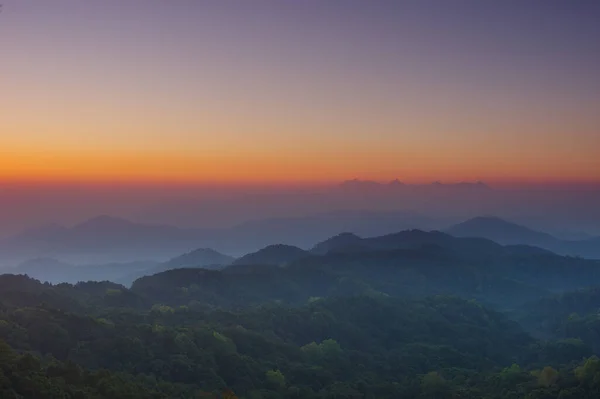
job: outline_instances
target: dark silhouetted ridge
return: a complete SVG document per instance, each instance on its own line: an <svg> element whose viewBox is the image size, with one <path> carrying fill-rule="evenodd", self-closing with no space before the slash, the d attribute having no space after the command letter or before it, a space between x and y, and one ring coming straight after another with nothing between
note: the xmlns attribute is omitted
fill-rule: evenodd
<svg viewBox="0 0 600 399"><path fill-rule="evenodd" d="M309 252L297 247L283 244L277 244L268 246L256 252L248 254L240 258L233 262L233 265L255 265L259 264L270 265L284 265L290 262L309 256Z"/></svg>
<svg viewBox="0 0 600 399"><path fill-rule="evenodd" d="M428 232L416 229L374 237L361 238L352 234L344 234L333 237L316 245L311 252L315 254L360 252L369 251L412 250L418 249L420 250L429 248L435 252L439 252L440 248L446 253L454 253L463 257L472 258L491 257L504 254L505 250L501 245L484 238L458 238L439 231L432 231Z"/></svg>

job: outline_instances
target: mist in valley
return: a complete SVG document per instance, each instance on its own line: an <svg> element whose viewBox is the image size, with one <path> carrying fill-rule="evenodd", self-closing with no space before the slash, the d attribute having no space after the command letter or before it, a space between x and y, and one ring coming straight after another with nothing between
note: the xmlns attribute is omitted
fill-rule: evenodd
<svg viewBox="0 0 600 399"><path fill-rule="evenodd" d="M269 1L33 1L5 0L0 7L0 398L26 399L600 399L600 40L600 3L555 1Z"/></svg>

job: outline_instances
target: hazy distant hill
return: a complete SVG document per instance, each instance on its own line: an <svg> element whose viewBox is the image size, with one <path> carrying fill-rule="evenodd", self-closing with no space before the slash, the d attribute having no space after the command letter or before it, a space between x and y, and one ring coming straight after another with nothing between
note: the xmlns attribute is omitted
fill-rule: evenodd
<svg viewBox="0 0 600 399"><path fill-rule="evenodd" d="M231 264L236 259L209 248L201 248L173 258L165 262L158 264L151 268L137 271L121 278L117 282L125 285L129 285L137 279L141 277L155 274L174 269L185 268L200 268L216 270L221 269Z"/></svg>
<svg viewBox="0 0 600 399"><path fill-rule="evenodd" d="M219 269L231 264L236 258L221 253L209 248L201 248L176 257L166 262L160 264L156 267L150 270L148 274L153 274L172 269L181 268L200 268Z"/></svg>
<svg viewBox="0 0 600 399"><path fill-rule="evenodd" d="M248 254L234 261L232 265L275 265L279 266L309 256L309 252L294 246L279 244L268 246L256 252Z"/></svg>
<svg viewBox="0 0 600 399"><path fill-rule="evenodd" d="M303 217L275 218L251 221L225 229L184 229L172 226L144 224L108 216L100 216L71 227L53 225L31 230L0 241L0 260L16 262L39 257L50 257L77 264L132 261L142 258L164 261L199 247L209 247L222 252L240 255L257 250L275 242L302 247L311 247L315 242L347 230L362 235L377 235L412 228L430 228L441 225L442 222L408 212L380 212L347 210L312 215Z"/></svg>
<svg viewBox="0 0 600 399"><path fill-rule="evenodd" d="M124 219L107 216L100 216L71 227L54 226L30 231L11 237L0 242L0 258L9 259L18 259L40 257L51 257L69 261L71 263L101 263L115 261L133 261L141 258L154 259L167 258L186 251L198 246L197 241L206 236L206 230L182 229L173 226L151 225L135 223Z"/></svg>
<svg viewBox="0 0 600 399"><path fill-rule="evenodd" d="M600 258L600 238L596 238L574 241L561 240L549 234L537 231L524 226L507 221L497 217L476 217L453 226L446 230L447 233L457 237L481 237L489 239L502 244L522 244L536 246L564 255L579 256L591 258Z"/></svg>
<svg viewBox="0 0 600 399"><path fill-rule="evenodd" d="M166 269L180 268L201 267L215 265L225 266L231 264L235 259L235 258L221 253L209 248L200 248L172 259L160 265Z"/></svg>
<svg viewBox="0 0 600 399"><path fill-rule="evenodd" d="M315 243L349 231L357 237L343 236L312 250L323 254L327 245L332 248L359 249L358 245L390 245L400 247L434 244L449 247L452 238L437 234L436 240L418 233L418 229L430 230L441 222L408 212L338 211L303 217L257 220L226 229L185 229L172 226L143 224L108 216L100 216L71 227L63 227L54 225L32 230L0 241L0 261L6 265L15 264L31 258L52 258L72 264L101 264L115 262L130 262L142 259L151 259L163 262L199 247L208 248L238 256L263 248L275 242L310 249ZM487 238L505 244L521 244L538 246L557 253L594 258L600 258L600 238L577 241L566 241L494 218L479 218L450 228L448 232L454 236ZM373 239L355 240L361 236L381 237L397 231L405 231L394 237L386 237L388 244L379 244ZM340 244L344 239L354 241ZM476 251L478 246L472 246L472 250Z"/></svg>
<svg viewBox="0 0 600 399"><path fill-rule="evenodd" d="M547 233L539 232L517 224L509 222L497 217L476 217L450 227L446 232L457 237L484 237L505 245L518 244L540 245L544 246L555 245L559 240Z"/></svg>
<svg viewBox="0 0 600 399"><path fill-rule="evenodd" d="M230 229L225 233L231 241L241 241L254 244L255 248L261 248L275 242L307 248L312 246L316 242L344 232L349 232L363 236L375 236L408 229L432 229L444 227L444 221L432 218L411 212L399 211L338 210L299 217L271 218L245 222Z"/></svg>

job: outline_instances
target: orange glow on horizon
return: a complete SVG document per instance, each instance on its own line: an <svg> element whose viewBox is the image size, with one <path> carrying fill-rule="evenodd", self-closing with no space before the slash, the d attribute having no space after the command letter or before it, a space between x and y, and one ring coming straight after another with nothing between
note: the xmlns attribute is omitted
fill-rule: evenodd
<svg viewBox="0 0 600 399"><path fill-rule="evenodd" d="M386 181L398 179L407 184L426 184L435 181L450 183L465 181L483 181L492 185L579 184L600 184L600 171L592 169L583 172L578 168L549 163L537 164L486 162L466 157L461 160L437 159L431 156L423 159L417 156L396 159L393 153L373 154L339 154L322 152L309 155L305 153L279 154L217 154L194 157L189 155L167 154L105 154L85 152L78 154L38 154L3 156L0 160L0 182L44 184L92 183L96 184L111 183L134 185L185 185L204 184L240 186L247 185L325 185L356 178L363 180ZM521 170L529 170L529 175L523 175Z"/></svg>

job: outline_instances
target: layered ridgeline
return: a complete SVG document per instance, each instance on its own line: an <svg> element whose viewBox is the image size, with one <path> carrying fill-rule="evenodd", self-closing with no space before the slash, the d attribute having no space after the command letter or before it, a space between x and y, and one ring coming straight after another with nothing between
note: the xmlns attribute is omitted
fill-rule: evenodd
<svg viewBox="0 0 600 399"><path fill-rule="evenodd" d="M96 280L108 280L129 286L135 281L133 289L143 294L148 290L150 294L162 296L170 303L184 304L192 298L216 306L234 306L267 301L281 301L289 303L304 303L309 297L369 293L405 297L421 297L434 294L451 294L479 300L483 303L501 308L508 308L554 293L577 289L600 283L598 261L560 256L541 248L525 245L502 245L484 238L462 238L436 231L408 230L376 237L362 238L352 233L344 233L330 238L316 245L309 251L289 245L271 245L236 259L211 249L201 248L173 258L166 262L136 262L99 265L75 266L50 259L38 259L26 262L8 272L16 274L26 274L37 279L54 283ZM184 296L181 287L187 290Z"/></svg>
<svg viewBox="0 0 600 399"><path fill-rule="evenodd" d="M445 228L451 223L446 220L437 220L406 212L338 211L302 217L266 219L243 223L226 229L188 229L165 225L143 224L108 216L100 216L70 227L53 225L31 230L0 240L0 265L15 265L31 258L52 258L73 264L93 264L122 263L148 259L163 262L199 247L212 248L220 252L238 256L275 243L308 248L316 242L344 231L348 231L365 237L382 235L408 229L418 229L427 230ZM560 254L590 258L600 258L600 237L574 241L562 240L545 233L493 217L478 217L448 228L445 232L458 237L477 237L490 239L504 245L517 244L537 246Z"/></svg>
<svg viewBox="0 0 600 399"><path fill-rule="evenodd" d="M449 294L477 300L500 309L508 309L550 294L577 289L600 283L600 261L560 256L539 248L521 245L503 246L487 239L475 238L457 238L444 233L412 230L373 238L362 238L349 234L342 234L318 244L310 252L287 246L272 246L234 261L233 265L220 270L178 269L138 279L132 286L133 292L154 297L171 305L185 305L192 300L213 306L238 306L278 301L291 304L305 303L309 298L363 294L382 296L420 298L428 295Z"/></svg>
<svg viewBox="0 0 600 399"><path fill-rule="evenodd" d="M130 288L107 281L52 285L19 275L0 275L0 340L3 397L48 397L157 398L230 397L251 398L541 398L558 397L597 398L600 392L599 346L588 330L596 300L578 300L585 287L600 284L600 262L557 255L546 250L524 245L502 245L483 238L458 238L444 233L413 230L370 238L345 233L331 238L308 250L276 244L236 260L210 250L192 251L156 267L176 268L137 279ZM581 321L576 329L564 330L562 321ZM550 319L554 306L558 321ZM215 260L232 265L215 265Z"/></svg>
<svg viewBox="0 0 600 399"><path fill-rule="evenodd" d="M72 226L51 225L29 230L0 240L0 264L13 265L32 258L53 258L75 264L128 262L146 259L164 261L199 247L212 248L222 252L239 256L270 244L279 243L304 247L343 231L349 230L365 235L379 235L410 228L430 229L443 226L447 223L407 212L359 211L335 211L299 217L273 218L250 221L227 228L183 228L167 225L140 223L112 216L99 216Z"/></svg>
<svg viewBox="0 0 600 399"><path fill-rule="evenodd" d="M221 309L207 310L200 304L173 308L159 303L147 308L152 301L112 283L93 283L49 285L21 276L0 276L0 334L4 343L0 343L2 383L0 391L3 397L158 398L234 397L247 398L446 398L567 397L592 398L599 393L600 362L592 356L590 348L577 341L540 342L533 338L505 316L471 301L442 296L418 300L366 297L314 299L298 307L275 305L251 307L230 311Z"/></svg>

